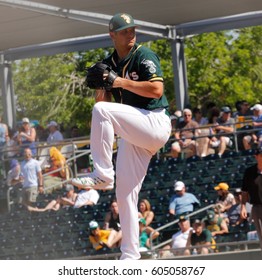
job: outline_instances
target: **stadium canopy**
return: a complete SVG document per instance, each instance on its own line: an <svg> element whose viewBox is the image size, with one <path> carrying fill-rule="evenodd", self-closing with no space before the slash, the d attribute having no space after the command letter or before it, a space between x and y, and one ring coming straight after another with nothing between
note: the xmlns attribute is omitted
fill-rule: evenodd
<svg viewBox="0 0 262 280"><path fill-rule="evenodd" d="M12 127L15 122L15 108L14 93L12 83L12 75L11 62L15 60L67 52L87 50L102 47L111 46L111 41L108 35L108 23L113 14L120 12L125 12L133 15L138 25L138 41L155 40L159 38L165 38L170 39L172 51L172 59L174 71L176 99L177 107L181 109L188 103L186 69L184 58L183 39L187 36L214 31L234 29L262 24L262 0L256 0L150 0L61 0L42 0L38 1L0 0L0 75L1 89L5 120Z"/></svg>

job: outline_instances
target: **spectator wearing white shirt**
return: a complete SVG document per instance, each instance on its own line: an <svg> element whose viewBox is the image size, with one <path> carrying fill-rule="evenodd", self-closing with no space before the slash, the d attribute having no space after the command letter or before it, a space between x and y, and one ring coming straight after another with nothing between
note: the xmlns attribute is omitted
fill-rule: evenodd
<svg viewBox="0 0 262 280"><path fill-rule="evenodd" d="M192 230L189 219L187 216L180 216L179 219L179 225L180 229L177 233L173 234L171 243L163 247L163 251L160 251L160 256L163 258L169 257L175 255L177 256L186 254L185 253L185 249L190 231Z"/></svg>
<svg viewBox="0 0 262 280"><path fill-rule="evenodd" d="M66 196L60 197L49 202L44 208L32 207L28 207L29 212L30 211L37 212L44 212L49 210L58 211L62 207L67 206L71 206L74 208L79 208L87 205L88 206L92 206L96 205L100 197L98 192L97 191L93 189L87 190L83 190L78 193L77 194L74 190L74 186L69 184L68 184L65 189L66 189Z"/></svg>
<svg viewBox="0 0 262 280"><path fill-rule="evenodd" d="M76 200L73 206L75 208L79 208L86 205L91 206L96 205L100 197L98 192L96 190L92 189L88 190L83 190L79 192L76 198Z"/></svg>
<svg viewBox="0 0 262 280"><path fill-rule="evenodd" d="M58 125L57 122L53 121L50 121L50 122L47 127L48 127L49 131L49 135L47 139L47 143L52 143L59 142L64 140L64 138L62 134L58 129Z"/></svg>

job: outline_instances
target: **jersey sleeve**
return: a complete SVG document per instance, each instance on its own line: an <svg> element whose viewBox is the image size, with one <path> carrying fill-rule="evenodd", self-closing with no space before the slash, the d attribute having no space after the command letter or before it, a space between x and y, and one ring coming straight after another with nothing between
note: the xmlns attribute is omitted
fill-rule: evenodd
<svg viewBox="0 0 262 280"><path fill-rule="evenodd" d="M160 63L160 61L158 57L155 53L150 50L148 50L146 49L141 55L139 61L139 66L140 70L141 80L150 81L163 81L163 74L161 70Z"/></svg>

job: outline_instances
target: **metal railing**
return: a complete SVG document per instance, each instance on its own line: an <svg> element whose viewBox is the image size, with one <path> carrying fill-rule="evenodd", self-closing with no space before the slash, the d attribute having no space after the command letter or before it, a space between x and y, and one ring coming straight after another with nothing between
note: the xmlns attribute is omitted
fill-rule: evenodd
<svg viewBox="0 0 262 280"><path fill-rule="evenodd" d="M171 242L172 240L172 238L165 241L159 244L154 246L153 243L153 239L152 239L154 232L160 232L160 231L172 226L178 223L179 221L179 219L177 219L173 221L155 229L151 232L149 237L150 239L150 248L151 250L159 248ZM209 209L214 207L215 205L216 204L211 204L207 206L197 210L193 212L186 215L185 216L189 218L205 211Z"/></svg>
<svg viewBox="0 0 262 280"><path fill-rule="evenodd" d="M71 153L72 155L71 157L66 159L65 166L56 169L45 173L44 172L43 177L54 174L64 169L64 168L68 168L69 170L69 174L68 178L65 179L50 186L45 188L46 191L50 189L52 189L62 184L62 185L67 183L71 181L73 177L76 177L83 176L87 173L82 173L78 172L77 168L76 159L80 158L87 155L90 156L91 152L90 148L78 150L78 145L90 143L90 139L82 139L78 141L73 141L70 139L69 141L65 141L57 143L56 145L52 144L47 144L45 143L38 146L38 159L41 155L41 157L45 156L49 157L49 153L45 154L40 153L41 149L46 148L57 147L61 147L61 148L66 145L72 145ZM7 189L7 199L8 211L12 210L11 209L11 205L15 204L13 199L12 201L11 194L12 190L15 190L15 187L12 186ZM117 144L117 139L115 139L115 147L113 152L115 153L117 150L116 142Z"/></svg>
<svg viewBox="0 0 262 280"><path fill-rule="evenodd" d="M90 153L90 149L78 151L73 148L72 151L73 156L67 159L66 158L65 166L57 168L57 169L47 172L43 174L43 178L58 172L66 168L69 172L68 177L60 182L58 182L48 187L45 187L45 191L47 191L56 187L60 185L63 185L71 181L74 176L78 176L81 174L77 173L75 161L76 159L81 157L85 155L89 155ZM6 198L7 196L7 211L10 212L11 210L11 206L16 202L11 198L11 193L14 189L15 191L15 186L11 186L7 188ZM75 171L72 171L71 166L70 167L71 163ZM72 143L72 144L74 148L75 143ZM45 155L49 157L49 154ZM75 154L78 153L78 155Z"/></svg>

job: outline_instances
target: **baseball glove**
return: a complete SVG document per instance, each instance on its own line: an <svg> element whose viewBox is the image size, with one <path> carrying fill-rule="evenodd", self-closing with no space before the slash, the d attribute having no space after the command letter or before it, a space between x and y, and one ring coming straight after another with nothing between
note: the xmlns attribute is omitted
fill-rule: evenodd
<svg viewBox="0 0 262 280"><path fill-rule="evenodd" d="M97 62L97 63L93 65L89 68L87 69L86 80L86 84L89 88L94 89L102 89L111 90L113 84L115 80L118 76L111 68L110 66L102 62Z"/></svg>

